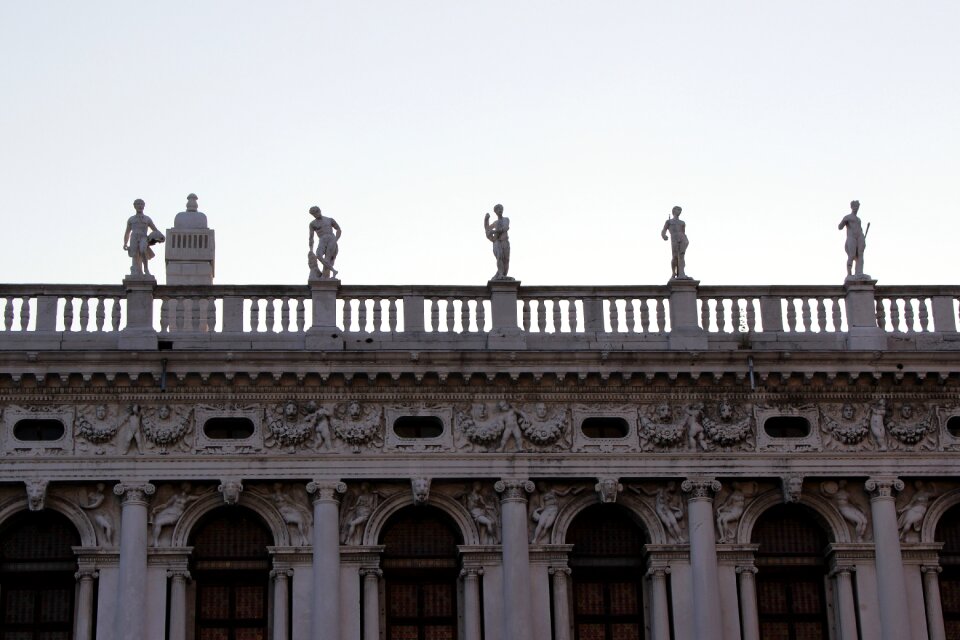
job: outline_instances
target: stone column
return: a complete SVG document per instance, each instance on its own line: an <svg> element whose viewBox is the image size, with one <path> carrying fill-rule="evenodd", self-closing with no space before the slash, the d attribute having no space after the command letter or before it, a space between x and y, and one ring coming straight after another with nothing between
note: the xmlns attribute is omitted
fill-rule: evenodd
<svg viewBox="0 0 960 640"><path fill-rule="evenodd" d="M464 640L482 640L481 633L480 577L483 573L482 567L464 567L460 575L464 582Z"/></svg>
<svg viewBox="0 0 960 640"><path fill-rule="evenodd" d="M868 479L864 486L871 495L871 510L875 550L882 640L900 640L911 637L910 620L907 604L907 591L900 544L894 493L903 489L904 485L903 481L895 477L877 477Z"/></svg>
<svg viewBox="0 0 960 640"><path fill-rule="evenodd" d="M270 574L274 584L273 611L273 631L272 640L289 640L289 619L288 615L289 607L289 579L293 574L292 569L285 568L281 569L273 569Z"/></svg>
<svg viewBox="0 0 960 640"><path fill-rule="evenodd" d="M551 567L547 570L552 577L553 591L553 608L554 618L553 622L554 640L570 640L570 633L571 623L570 619L568 583L571 571L567 566L561 567Z"/></svg>
<svg viewBox="0 0 960 640"><path fill-rule="evenodd" d="M527 515L527 494L534 490L534 484L528 480L504 479L495 483L495 489L501 496L502 560L503 571L504 634L504 638L532 638L532 614L531 579L529 557Z"/></svg>
<svg viewBox="0 0 960 640"><path fill-rule="evenodd" d="M670 569L664 566L653 566L647 572L651 586L651 597L650 606L651 612L652 640L671 640L669 607L667 585L667 579Z"/></svg>
<svg viewBox="0 0 960 640"><path fill-rule="evenodd" d="M756 587L755 577L758 570L752 564L735 567L738 578L738 592L740 604L742 640L760 640Z"/></svg>
<svg viewBox="0 0 960 640"><path fill-rule="evenodd" d="M920 568L923 574L923 587L926 606L926 612L929 640L946 640L946 635L944 623L938 575L942 570L940 566L924 565Z"/></svg>
<svg viewBox="0 0 960 640"><path fill-rule="evenodd" d="M94 585L98 572L88 569L82 569L74 574L78 584L77 603L77 610L75 616L75 627L74 636L75 640L93 640L93 613Z"/></svg>
<svg viewBox="0 0 960 640"><path fill-rule="evenodd" d="M114 638L145 638L145 612L147 608L146 586L147 582L147 543L148 497L155 493L155 486L147 482L121 482L114 486L114 493L121 497L120 553L116 615L114 623Z"/></svg>
<svg viewBox="0 0 960 640"><path fill-rule="evenodd" d="M170 580L169 630L167 640L185 640L187 623L186 616L186 592L187 584L191 577L189 572L185 569L171 569L166 572Z"/></svg>
<svg viewBox="0 0 960 640"><path fill-rule="evenodd" d="M834 568L830 575L834 580L834 585L838 615L839 631L839 640L859 640L856 615L856 606L853 591L852 567L842 565Z"/></svg>
<svg viewBox="0 0 960 640"><path fill-rule="evenodd" d="M722 632L722 622L719 591L718 570L713 511L713 495L720 490L721 484L713 478L689 478L682 483L681 488L688 496L687 502L692 584L692 613L694 625L694 636L699 640L721 640Z"/></svg>
<svg viewBox="0 0 960 640"><path fill-rule="evenodd" d="M363 581L363 640L380 640L379 582L382 571L375 567L365 567L359 571Z"/></svg>
<svg viewBox="0 0 960 640"><path fill-rule="evenodd" d="M307 484L307 492L313 495L313 541L312 568L313 578L311 628L311 640L340 640L340 558L339 535L339 506L341 497L346 491L347 486L343 482L315 480Z"/></svg>

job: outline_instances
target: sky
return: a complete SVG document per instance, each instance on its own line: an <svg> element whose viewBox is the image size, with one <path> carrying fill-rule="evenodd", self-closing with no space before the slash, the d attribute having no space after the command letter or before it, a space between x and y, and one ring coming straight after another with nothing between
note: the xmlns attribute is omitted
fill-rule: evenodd
<svg viewBox="0 0 960 640"><path fill-rule="evenodd" d="M343 284L485 284L497 267L482 229L483 215L502 202L511 226L511 274L526 285L664 284L670 276L670 250L659 234L674 205L682 205L688 233L687 272L705 285L774 284L840 284L845 274L844 233L836 227L856 198L864 221L870 223L864 270L883 284L948 284L956 281L953 259L959 209L955 186L960 175L960 4L954 0L906 2L881 0L807 1L484 0L326 1L170 0L159 2L48 0L25 2L0 2L0 282L119 283L130 267L121 238L135 198L143 198L156 225L165 231L194 191L217 237L217 284L305 284L309 206L318 205L344 229L337 264ZM151 267L163 283L163 249Z"/></svg>

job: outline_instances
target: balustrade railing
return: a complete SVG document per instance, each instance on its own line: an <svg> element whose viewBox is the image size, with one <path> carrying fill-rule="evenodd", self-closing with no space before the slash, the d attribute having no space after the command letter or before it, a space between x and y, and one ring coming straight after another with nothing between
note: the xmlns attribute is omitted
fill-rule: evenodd
<svg viewBox="0 0 960 640"><path fill-rule="evenodd" d="M651 287L522 287L519 292L520 326L526 332L549 333L577 333L587 331L636 334L666 333L668 329L669 307L669 293L667 287Z"/></svg>
<svg viewBox="0 0 960 640"><path fill-rule="evenodd" d="M32 332L36 331L51 332L105 332L118 331L123 328L122 321L125 316L125 292L122 286L56 285L0 285L0 304L3 310L3 321L2 332Z"/></svg>
<svg viewBox="0 0 960 640"><path fill-rule="evenodd" d="M743 286L727 287L705 286L698 289L701 328L712 333L816 332L821 333L846 331L845 293L843 287L819 286L806 287L788 286L771 286L765 287Z"/></svg>

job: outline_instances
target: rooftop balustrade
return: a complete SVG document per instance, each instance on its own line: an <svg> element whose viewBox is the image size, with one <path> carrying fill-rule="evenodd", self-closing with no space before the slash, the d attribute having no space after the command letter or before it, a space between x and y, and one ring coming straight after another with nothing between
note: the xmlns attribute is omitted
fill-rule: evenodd
<svg viewBox="0 0 960 640"><path fill-rule="evenodd" d="M673 280L665 286L522 286L516 281L492 281L486 286L388 286L342 285L337 280L315 280L309 285L157 285L150 279L130 278L121 285L0 285L0 304L3 310L0 343L1 350L153 349L163 346L184 349L432 350L526 349L531 350L687 350L724 349L791 350L960 349L957 333L960 286L877 286L871 281L858 281L839 286L701 286L693 280Z"/></svg>

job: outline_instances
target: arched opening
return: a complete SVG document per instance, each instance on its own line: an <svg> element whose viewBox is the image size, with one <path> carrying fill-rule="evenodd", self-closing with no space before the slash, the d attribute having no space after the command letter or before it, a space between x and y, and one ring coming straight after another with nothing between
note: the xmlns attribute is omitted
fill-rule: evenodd
<svg viewBox="0 0 960 640"><path fill-rule="evenodd" d="M77 563L72 547L80 545L80 536L73 524L62 514L49 510L38 512L22 512L9 519L0 530L0 637L27 640L68 640L73 637L74 592Z"/></svg>
<svg viewBox="0 0 960 640"><path fill-rule="evenodd" d="M827 640L829 634L826 604L826 582L827 576L825 554L829 538L816 513L801 505L787 504L772 507L761 515L753 530L752 541L760 545L755 557L758 570L756 581L757 599L761 638L792 640Z"/></svg>
<svg viewBox="0 0 960 640"><path fill-rule="evenodd" d="M384 547L382 559L386 612L386 640L453 640L458 637L458 600L457 593L458 559L457 545L462 544L461 533L453 521L441 510L427 506L405 507L392 516L385 525L381 534L380 542Z"/></svg>
<svg viewBox="0 0 960 640"><path fill-rule="evenodd" d="M642 579L645 533L627 510L616 505L596 504L581 511L570 524L565 541L573 546L569 560L572 582L574 638L578 640L641 640L644 636Z"/></svg>
<svg viewBox="0 0 960 640"><path fill-rule="evenodd" d="M938 522L935 533L935 541L944 543L940 555L940 563L943 569L940 579L941 602L947 638L960 638L960 504L947 510Z"/></svg>
<svg viewBox="0 0 960 640"><path fill-rule="evenodd" d="M263 640L267 639L270 559L267 547L273 544L271 532L258 515L248 509L233 506L214 509L195 526L189 542L194 547L191 571L195 587L195 623L197 640Z"/></svg>

